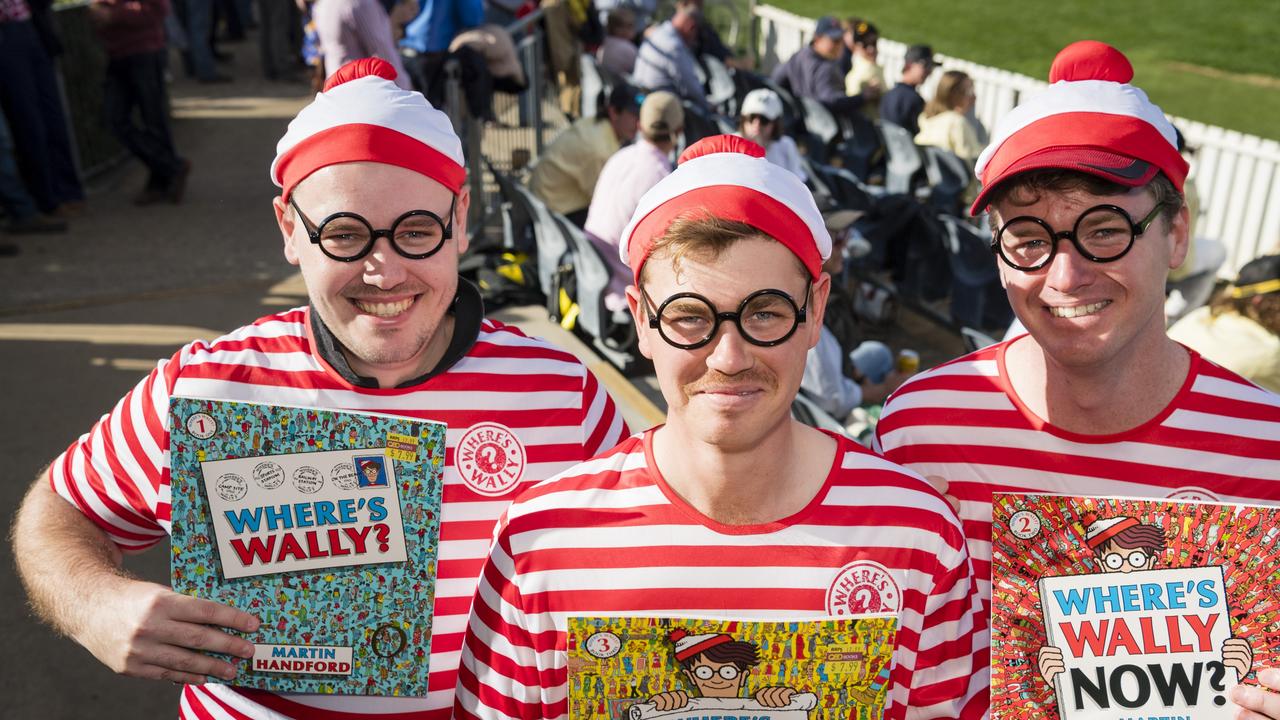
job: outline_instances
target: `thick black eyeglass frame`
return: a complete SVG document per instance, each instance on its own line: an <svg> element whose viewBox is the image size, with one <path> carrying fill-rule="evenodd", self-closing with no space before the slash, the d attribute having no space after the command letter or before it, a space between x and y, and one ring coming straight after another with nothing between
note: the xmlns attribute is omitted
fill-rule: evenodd
<svg viewBox="0 0 1280 720"><path fill-rule="evenodd" d="M736 325L740 335L746 342L761 347L770 347L780 345L792 337L801 324L807 322L807 311L812 285L812 279L806 282L804 306L797 306L793 297L783 291L775 289L761 289L750 294L739 304L737 312L718 312L716 306L707 298L699 294L691 292L681 292L667 298L657 309L656 313L652 310L656 305L642 286L640 290L645 303L649 327L656 330L666 343L679 349L692 350L700 348L710 343L718 334L722 322L731 320ZM765 295L775 295L787 301L796 311L795 321L791 329L781 338L770 341L758 341L743 329L741 319L743 313L749 304L756 298ZM692 298L702 302L712 309L714 322L712 329L706 338L694 343L686 344L675 342L662 331L660 318L664 309L673 302L683 298Z"/></svg>
<svg viewBox="0 0 1280 720"><path fill-rule="evenodd" d="M1132 248L1137 237L1142 236L1157 217L1160 210L1169 203L1160 201L1143 219L1135 223L1127 211L1117 206L1109 204L1102 204L1092 207L1081 213L1070 231L1055 232L1045 220L1032 216L1022 216L1016 217L1003 224L993 239L990 248L1005 264L1014 269L1025 272L1033 272L1047 266L1057 254L1059 241L1063 239L1069 240L1080 255L1093 262L1102 263L1114 262L1124 257ZM1099 210L1108 210L1117 212L1129 222L1131 234L1129 242L1125 249L1115 256L1104 258L1093 255L1084 248L1078 238L1078 229L1082 220ZM1001 239L1006 229L1014 223L1022 221L1032 221L1044 228L1052 241L1050 251L1040 263L1032 266L1023 266L1016 264L1005 255Z"/></svg>
<svg viewBox="0 0 1280 720"><path fill-rule="evenodd" d="M361 215L351 212L341 211L326 216L319 225L312 222L296 204L292 196L288 201L302 221L311 242L318 245L323 253L328 257L338 262L352 262L362 259L369 254L379 237L386 237L389 243L396 253L408 259L425 259L437 253L453 236L453 221L457 199L454 195L448 214L449 220L447 224L441 217L428 210L410 210L398 217L388 229L376 229ZM324 226L336 219L344 217L353 219L364 225L370 232L370 239L363 249L355 255L349 257L334 255L327 250L321 240L321 232ZM425 216L434 219L442 227L442 236L437 246L423 253L410 253L405 251L395 242L394 231L402 221L411 216Z"/></svg>

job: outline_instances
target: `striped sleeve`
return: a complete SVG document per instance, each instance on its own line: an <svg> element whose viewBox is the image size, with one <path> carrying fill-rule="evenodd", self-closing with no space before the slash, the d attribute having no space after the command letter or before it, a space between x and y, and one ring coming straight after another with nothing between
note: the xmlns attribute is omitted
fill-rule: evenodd
<svg viewBox="0 0 1280 720"><path fill-rule="evenodd" d="M987 666L989 634L983 605L973 578L973 572L957 521L953 539L959 548L950 558L951 562L940 566L932 591L926 599L924 617L916 647L912 686L905 717L909 720L956 718L964 720L983 718L988 708L989 670Z"/></svg>
<svg viewBox="0 0 1280 720"><path fill-rule="evenodd" d="M582 398L582 426L584 434L584 460L595 456L612 448L630 434L626 424L615 403L590 370L584 368L584 382Z"/></svg>
<svg viewBox="0 0 1280 720"><path fill-rule="evenodd" d="M522 596L516 581L515 562L504 522L482 572L461 653L454 714L456 720L474 720L494 718L559 718L567 713L566 685L567 668L549 661L557 652L559 634L550 615L530 616L526 614Z"/></svg>
<svg viewBox="0 0 1280 720"><path fill-rule="evenodd" d="M120 549L132 552L148 548L166 537L169 517L169 493L167 479L168 403L181 363L180 358L192 348L187 345L167 361L162 361L86 433L73 443L51 466L49 475L52 489L98 526Z"/></svg>

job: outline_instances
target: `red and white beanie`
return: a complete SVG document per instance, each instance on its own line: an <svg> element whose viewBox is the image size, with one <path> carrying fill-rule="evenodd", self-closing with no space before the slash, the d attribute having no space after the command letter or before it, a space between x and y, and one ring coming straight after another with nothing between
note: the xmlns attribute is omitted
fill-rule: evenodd
<svg viewBox="0 0 1280 720"><path fill-rule="evenodd" d="M831 252L831 238L810 191L793 172L765 160L765 149L755 143L735 135L716 135L699 141L682 152L677 169L643 195L620 241L620 257L633 271L633 279L638 285L641 268L652 252L654 244L676 219L691 216L713 217L742 222L757 229L781 243L799 258L813 278L818 278L823 263Z"/></svg>
<svg viewBox="0 0 1280 720"><path fill-rule="evenodd" d="M1096 548L1104 544L1122 532L1133 527L1140 525L1139 521L1130 517L1118 517L1103 519L1093 518L1085 518L1088 523L1085 540L1087 545L1091 548Z"/></svg>
<svg viewBox="0 0 1280 720"><path fill-rule="evenodd" d="M1060 169L1084 172L1131 188L1147 184L1161 170L1181 192L1189 167L1177 150L1175 130L1159 107L1152 103L1142 90L1130 84L1134 68L1119 50L1098 41L1080 41L1063 48L1052 64L1049 87L1026 100L998 121L990 143L980 156L974 169L983 186L970 211L976 215L987 209L989 194L1004 181L1018 174L1036 169Z"/></svg>
<svg viewBox="0 0 1280 720"><path fill-rule="evenodd" d="M282 189L282 197L287 199L296 185L315 171L330 165L362 161L378 162L408 168L439 182L456 194L460 192L466 176L461 143L447 115L431 106L421 93L402 89L395 84L396 71L390 63L378 58L365 58L349 62L328 78L322 92L290 122L287 131L277 145L277 153L270 170L273 182Z"/></svg>
<svg viewBox="0 0 1280 720"><path fill-rule="evenodd" d="M716 646L734 641L730 635L721 633L709 634L689 634L685 629L677 629L670 632L668 636L669 641L673 643L676 661L682 662Z"/></svg>

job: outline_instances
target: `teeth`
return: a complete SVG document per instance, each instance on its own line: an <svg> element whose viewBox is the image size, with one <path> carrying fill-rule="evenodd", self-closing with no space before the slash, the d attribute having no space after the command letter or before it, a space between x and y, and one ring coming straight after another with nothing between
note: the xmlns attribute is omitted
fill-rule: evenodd
<svg viewBox="0 0 1280 720"><path fill-rule="evenodd" d="M1049 309L1051 314L1056 317L1065 318L1074 318L1089 315L1097 312L1111 303L1108 299L1100 302L1086 305L1065 307L1050 306Z"/></svg>
<svg viewBox="0 0 1280 720"><path fill-rule="evenodd" d="M361 311L380 317L392 317L401 313L408 309L414 300L410 298L408 299L394 303L379 303L354 300L354 302Z"/></svg>

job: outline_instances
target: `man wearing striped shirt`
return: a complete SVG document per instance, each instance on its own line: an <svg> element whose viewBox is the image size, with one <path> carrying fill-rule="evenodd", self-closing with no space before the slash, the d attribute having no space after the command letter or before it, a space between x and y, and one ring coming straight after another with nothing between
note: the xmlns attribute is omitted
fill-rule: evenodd
<svg viewBox="0 0 1280 720"><path fill-rule="evenodd" d="M16 523L14 556L38 614L120 674L186 683L179 713L183 718L261 718L447 720L451 713L459 648L472 594L495 523L515 492L614 445L627 431L613 404L585 367L568 353L483 317L479 293L457 277L458 256L465 248L468 201L461 145L448 120L418 93L397 88L395 69L380 59L363 59L338 70L315 101L299 114L280 143L271 176L283 191L274 202L287 260L301 268L312 305L262 318L213 342L194 341L159 366L57 460L30 491ZM253 615L128 577L120 569L121 554L163 542L170 527L167 409L173 395L393 413L441 421L448 425L428 694L422 698L279 694L205 682L206 675L234 682L237 667L209 654L250 657L253 645L223 629L252 632L260 622ZM500 461L477 463L491 445Z"/></svg>
<svg viewBox="0 0 1280 720"><path fill-rule="evenodd" d="M1050 86L1005 116L976 166L984 187L973 206L975 215L990 207L995 258L1012 307L1030 333L968 355L913 378L889 400L876 430L884 456L936 481L957 501L984 601L990 603L992 492L1043 492L1090 496L1128 496L1280 503L1280 399L1167 338L1163 313L1165 278L1182 261L1188 245L1187 212L1181 191L1189 167L1176 150L1174 130L1158 107L1130 83L1133 68L1119 50L1088 40L1068 46L1053 62ZM1280 717L1280 696L1241 684L1230 697L1249 712L1239 717ZM1280 670L1259 671L1260 683L1280 691Z"/></svg>
<svg viewBox="0 0 1280 720"><path fill-rule="evenodd" d="M973 671L975 650L986 636L959 525L943 498L923 479L877 457L850 440L803 426L789 416L808 350L817 342L831 278L820 269L832 243L811 195L795 175L767 161L762 147L737 136L714 136L689 147L677 170L646 193L623 236L620 253L634 273L627 295L643 353L652 359L668 408L667 423L537 486L511 505L483 572L463 648L455 713L458 718L563 718L569 711L566 631L569 617L668 616L689 618L797 620L880 612L894 613L900 621L885 718L979 718L987 706L987 673Z"/></svg>

